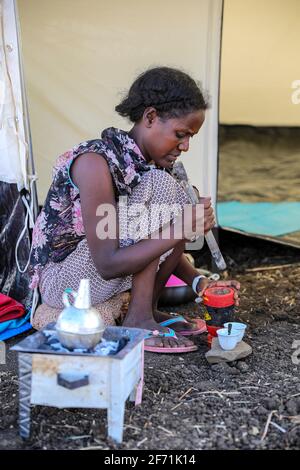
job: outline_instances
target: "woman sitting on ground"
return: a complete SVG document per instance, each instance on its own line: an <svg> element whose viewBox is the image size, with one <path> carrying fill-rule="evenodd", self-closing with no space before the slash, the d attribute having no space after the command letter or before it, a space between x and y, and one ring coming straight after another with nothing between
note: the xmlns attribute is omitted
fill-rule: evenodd
<svg viewBox="0 0 300 470"><path fill-rule="evenodd" d="M39 329L55 318L63 307L62 300L63 291L68 287L77 290L81 278L90 278L92 305L98 309L107 324L114 324L114 319L120 314L124 293L130 292L130 302L123 325L148 329L153 333L145 342L145 349L154 352L189 352L197 349L193 342L181 335L181 331L191 335L201 332L196 320L182 321L173 318L172 330L164 326L170 315L157 311L157 303L161 292L172 272L190 286L199 274L184 255L185 242L196 233L203 234L199 213L195 210L191 211L188 197L170 173L174 163L181 153L188 151L190 139L199 131L204 122L207 104L201 90L193 79L182 71L166 67L157 67L144 72L133 83L126 97L115 109L122 116L129 118L133 125L129 133L112 127L102 131L101 138L84 142L59 157L54 170L53 181L47 196L44 207L37 220L33 234L33 248L31 260L32 280L31 287L40 289L43 304L37 309L32 325ZM206 199L204 206L204 232L210 230L215 222L210 200ZM200 296L208 284L208 280L201 278L194 286ZM188 229L178 237L182 214ZM239 289L239 283L228 280L226 284ZM136 213L137 203L142 210L137 219ZM172 212L162 211L162 207L172 207Z"/></svg>

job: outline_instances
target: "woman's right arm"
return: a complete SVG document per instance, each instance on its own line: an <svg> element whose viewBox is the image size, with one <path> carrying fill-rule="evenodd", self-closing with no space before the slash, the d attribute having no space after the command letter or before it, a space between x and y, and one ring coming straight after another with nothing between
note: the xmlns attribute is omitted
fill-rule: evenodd
<svg viewBox="0 0 300 470"><path fill-rule="evenodd" d="M97 226L105 216L99 216L99 207L103 204L108 204L116 210L116 205L111 174L107 163L104 158L94 153L88 153L77 158L72 165L71 170L71 175L73 182L79 187L83 222L90 252L95 265L100 275L106 280L131 274L138 272L145 268L148 264L176 245L180 240L172 238L172 232L174 229L174 225L171 226L171 238L163 239L149 239L143 240L132 246L119 248L118 236L112 238L100 239L97 235Z"/></svg>

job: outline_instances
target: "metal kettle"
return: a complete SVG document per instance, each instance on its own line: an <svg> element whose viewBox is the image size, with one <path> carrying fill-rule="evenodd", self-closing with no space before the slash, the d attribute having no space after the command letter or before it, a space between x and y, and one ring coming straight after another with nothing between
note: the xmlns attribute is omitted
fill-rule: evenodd
<svg viewBox="0 0 300 470"><path fill-rule="evenodd" d="M64 291L63 298L63 302L65 306L64 310L59 315L56 325L56 329L59 341L65 347L69 349L91 349L98 344L103 334L105 327L104 322L99 312L95 309L91 307L90 292L90 284L89 279L82 279L77 292L72 289L68 288ZM72 294L75 300L73 306L69 300L69 294Z"/></svg>

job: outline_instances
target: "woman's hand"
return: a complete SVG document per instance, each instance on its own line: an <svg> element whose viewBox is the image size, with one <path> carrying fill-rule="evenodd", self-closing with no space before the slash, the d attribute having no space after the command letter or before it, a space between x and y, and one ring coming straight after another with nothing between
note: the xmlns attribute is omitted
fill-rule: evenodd
<svg viewBox="0 0 300 470"><path fill-rule="evenodd" d="M196 236L202 236L215 226L215 219L213 209L211 205L211 198L200 198L199 204L193 206L191 211L189 206L183 210L184 218L184 235L187 240L192 240ZM203 211L199 206L200 204L204 206Z"/></svg>
<svg viewBox="0 0 300 470"><path fill-rule="evenodd" d="M213 209L211 203L211 198L209 197L201 197L198 202L204 205L204 234L205 234L215 226L215 218Z"/></svg>
<svg viewBox="0 0 300 470"><path fill-rule="evenodd" d="M234 296L235 302L235 306L239 306L239 296L240 284L239 282L234 280L222 281L223 280L215 281L211 281L207 278L201 278L198 284L196 289L198 293L199 296L202 297L206 288L211 287L232 287L235 291Z"/></svg>
<svg viewBox="0 0 300 470"><path fill-rule="evenodd" d="M191 241L196 238L204 235L204 225L203 212L201 209L200 204L195 204L193 205L189 204L184 206L183 213L183 219L178 218L176 223L178 226L176 229L182 230L181 235L182 233L184 237L187 241ZM181 225L183 221L184 225Z"/></svg>

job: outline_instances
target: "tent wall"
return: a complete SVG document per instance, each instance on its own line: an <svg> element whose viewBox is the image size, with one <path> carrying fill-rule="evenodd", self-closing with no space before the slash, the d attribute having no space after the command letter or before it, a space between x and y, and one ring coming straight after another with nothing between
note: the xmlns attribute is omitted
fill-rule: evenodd
<svg viewBox="0 0 300 470"><path fill-rule="evenodd" d="M30 250L30 243L26 212L22 199L25 195L28 188L28 177L27 173L28 165L27 159L29 146L26 137L26 125L24 116L21 69L19 59L19 50L17 25L14 0L0 0L0 151L0 292L10 296L26 305L30 304L31 296L28 286L29 282L29 277L27 273L20 273L17 267L15 256L15 252L18 239L22 235L17 251L18 261L21 269L25 269Z"/></svg>
<svg viewBox="0 0 300 470"><path fill-rule="evenodd" d="M299 58L300 30L299 26L300 10L300 0L224 0L224 16L222 40L221 84L220 118L221 124L248 124L256 126L300 126L300 79ZM294 93L295 99L291 99Z"/></svg>
<svg viewBox="0 0 300 470"><path fill-rule="evenodd" d="M24 187L28 189L27 174L27 145L25 135L25 129L23 117L22 88L20 72L18 38L17 34L15 10L13 0L0 0L0 7L0 115L0 180L9 183L16 183L20 191Z"/></svg>
<svg viewBox="0 0 300 470"><path fill-rule="evenodd" d="M18 0L20 16L26 82L27 86L34 153L39 179L38 184L39 202L43 203L50 182L52 166L57 155L83 140L97 137L102 129L111 125L127 129L131 125L116 114L114 108L121 98L121 93L128 88L136 76L150 66L163 64L182 68L201 81L204 88L210 92L212 109L207 113L207 119L199 135L194 138L189 153L184 156L183 160L194 184L198 186L202 194L216 196L219 58L222 11L222 0L189 0L188 5L179 0L154 0L147 2L136 0L75 0Z"/></svg>

